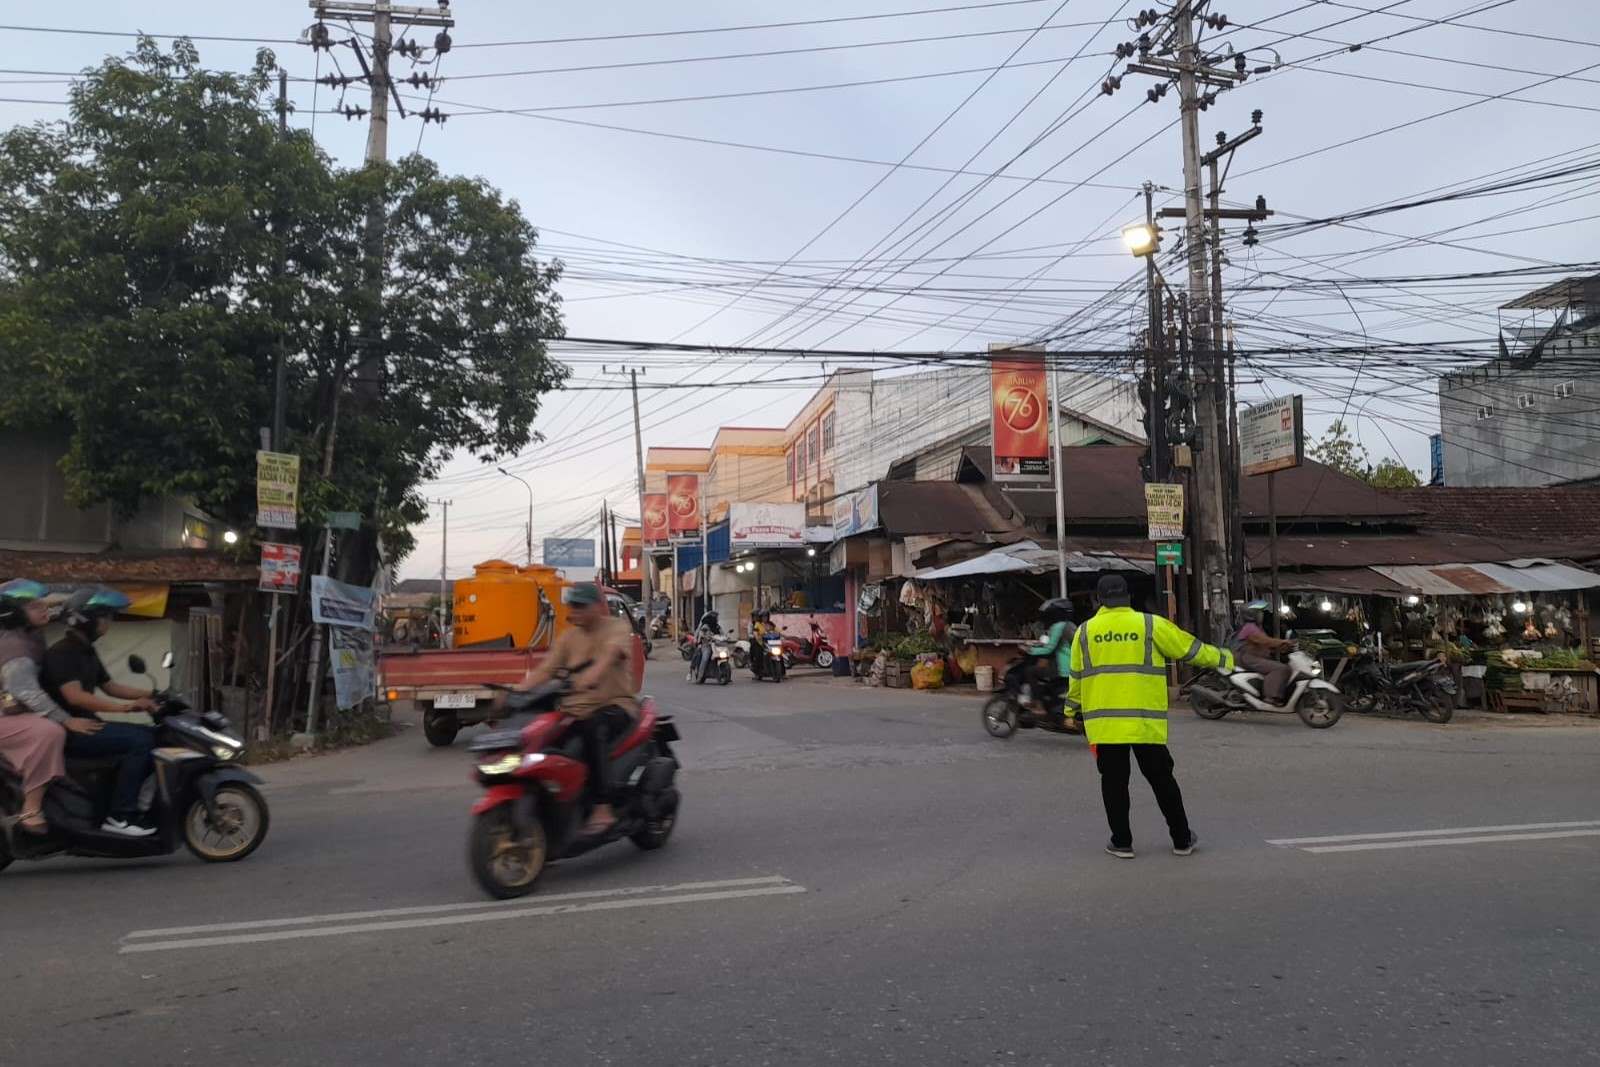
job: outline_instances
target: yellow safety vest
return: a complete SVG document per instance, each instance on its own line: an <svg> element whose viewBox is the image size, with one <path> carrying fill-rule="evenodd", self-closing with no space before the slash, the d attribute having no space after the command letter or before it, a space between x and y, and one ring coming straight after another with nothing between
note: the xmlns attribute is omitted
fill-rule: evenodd
<svg viewBox="0 0 1600 1067"><path fill-rule="evenodd" d="M1168 702L1167 663L1175 659L1205 668L1233 668L1233 656L1229 651L1206 644L1160 616L1138 612L1129 607L1103 607L1079 628L1072 644L1071 673L1067 712L1081 711L1090 744L1165 744L1168 736L1167 724Z"/></svg>

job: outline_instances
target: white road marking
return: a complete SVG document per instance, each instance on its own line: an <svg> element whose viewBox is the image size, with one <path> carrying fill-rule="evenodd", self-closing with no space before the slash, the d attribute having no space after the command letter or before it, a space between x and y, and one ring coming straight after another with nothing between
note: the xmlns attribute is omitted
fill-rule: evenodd
<svg viewBox="0 0 1600 1067"><path fill-rule="evenodd" d="M1456 845L1484 844L1511 841L1526 841L1586 837L1600 837L1600 829L1589 829L1528 833L1497 834L1478 836L1461 836L1366 842L1364 843L1303 847L1303 851L1314 853L1346 852Z"/></svg>
<svg viewBox="0 0 1600 1067"><path fill-rule="evenodd" d="M323 914L274 919L220 923L133 931L124 936L124 940L196 934L207 934L301 926L323 923L493 909L528 904L527 897L509 900L493 900ZM540 902L551 902L612 897L628 897L696 891L730 889L791 884L783 875L725 880L637 886L572 892L538 896Z"/></svg>
<svg viewBox="0 0 1600 1067"><path fill-rule="evenodd" d="M1396 840L1406 838L1437 838L1451 836L1600 827L1600 820L1576 821L1481 826L1447 829L1435 829L1280 839L1269 839L1266 843L1277 846L1329 845L1344 842Z"/></svg>
<svg viewBox="0 0 1600 1067"><path fill-rule="evenodd" d="M605 911L803 893L807 890L798 884L787 883L750 888L661 896L595 900L582 903L540 905L419 918L315 927L267 932L138 942L121 946L119 954L166 951L440 927L566 914Z"/></svg>

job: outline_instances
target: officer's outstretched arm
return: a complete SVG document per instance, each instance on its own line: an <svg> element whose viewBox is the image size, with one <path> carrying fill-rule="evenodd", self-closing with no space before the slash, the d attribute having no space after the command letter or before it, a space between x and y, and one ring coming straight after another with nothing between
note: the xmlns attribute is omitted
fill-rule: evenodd
<svg viewBox="0 0 1600 1067"><path fill-rule="evenodd" d="M1156 617L1154 629L1155 644L1166 659L1189 663L1204 669L1220 669L1231 671L1235 668L1232 654L1226 649L1206 644L1174 624L1161 617Z"/></svg>

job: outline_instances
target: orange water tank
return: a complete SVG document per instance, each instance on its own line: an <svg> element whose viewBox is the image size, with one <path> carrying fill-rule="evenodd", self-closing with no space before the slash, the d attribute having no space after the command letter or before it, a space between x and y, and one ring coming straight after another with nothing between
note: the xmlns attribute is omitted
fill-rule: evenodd
<svg viewBox="0 0 1600 1067"><path fill-rule="evenodd" d="M523 567L501 560L492 560L477 565L471 578L458 580L454 586L454 647L503 643L508 636L513 647L548 647L556 629L565 624L566 606L562 603L561 589L566 583L555 568L535 565Z"/></svg>

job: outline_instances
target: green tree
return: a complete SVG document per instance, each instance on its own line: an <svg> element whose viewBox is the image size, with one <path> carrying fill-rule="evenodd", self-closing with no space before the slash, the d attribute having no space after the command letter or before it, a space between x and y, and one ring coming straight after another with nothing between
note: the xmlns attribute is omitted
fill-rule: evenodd
<svg viewBox="0 0 1600 1067"><path fill-rule="evenodd" d="M265 50L245 75L204 71L192 43L180 39L167 51L142 38L130 56L108 60L74 87L67 121L14 128L0 140L0 426L61 427L71 438L64 471L75 503L108 502L128 513L146 496L187 495L230 524L248 525L254 511L254 453L271 418L274 356L286 355L287 440L277 447L302 454L304 508L312 521L324 510L380 511L389 545L408 548L407 526L424 515L416 488L454 454L499 458L526 446L542 399L568 372L547 354L545 341L561 334L556 264L535 257L537 234L517 205L480 180L447 176L417 155L391 166L339 169L303 133L280 138L268 95L275 58ZM380 258L369 244L369 217L381 212L386 236Z"/></svg>
<svg viewBox="0 0 1600 1067"><path fill-rule="evenodd" d="M1367 449L1350 434L1342 420L1335 420L1324 434L1308 451L1310 457L1342 473L1361 480L1377 488L1411 488L1422 485L1420 476L1393 457L1385 457L1374 467Z"/></svg>

